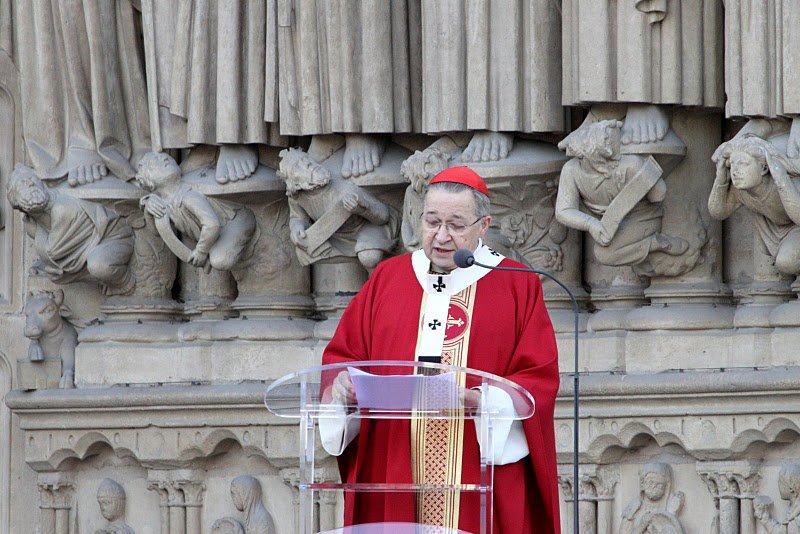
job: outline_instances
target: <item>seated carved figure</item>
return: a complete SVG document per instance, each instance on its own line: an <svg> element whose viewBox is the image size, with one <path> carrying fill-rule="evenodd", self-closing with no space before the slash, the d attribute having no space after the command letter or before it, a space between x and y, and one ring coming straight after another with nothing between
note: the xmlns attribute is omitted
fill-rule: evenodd
<svg viewBox="0 0 800 534"><path fill-rule="evenodd" d="M288 149L281 152L281 161L278 176L285 181L290 210L290 234L301 263L307 265L323 260L345 257L356 257L369 272L395 247L399 218L396 211L362 188L331 173L300 149Z"/></svg>
<svg viewBox="0 0 800 534"><path fill-rule="evenodd" d="M684 494L680 492L671 492L672 472L668 464L657 462L650 462L643 466L640 473L640 491L639 496L628 504L623 512L620 534L683 534L685 531L677 516L684 500Z"/></svg>
<svg viewBox="0 0 800 534"><path fill-rule="evenodd" d="M47 187L29 167L18 164L9 179L7 195L11 206L24 213L26 222L32 223L29 227L29 233L34 240L38 259L34 266L37 271L43 272L53 281L60 284L89 280L100 282L107 294L129 294L133 289L136 282L129 265L133 250L133 231L124 220L111 210L99 204L76 198Z"/></svg>
<svg viewBox="0 0 800 534"><path fill-rule="evenodd" d="M153 152L145 155L139 163L136 179L145 189L154 192L143 197L141 203L146 213L156 218L170 221L181 234L196 242L194 249L185 254L183 246L177 238L171 239L167 236L165 240L177 257L197 267L212 268L223 271L229 271L238 267L252 255L253 246L260 234L253 211L239 204L209 197L192 189L189 185L181 182L181 171L175 160L166 154ZM157 220L156 225L163 238L164 234Z"/></svg>
<svg viewBox="0 0 800 534"><path fill-rule="evenodd" d="M620 154L620 136L621 122L610 120L586 125L568 136L559 145L572 159L562 167L556 205L556 219L566 226L589 232L594 241L594 254L601 263L612 266L632 265L638 273L647 275L660 274L659 265L651 260L651 253L658 252L678 256L686 252L689 245L685 240L661 233L663 213L662 202L665 196L667 185L661 177L661 169L653 158Z"/></svg>
<svg viewBox="0 0 800 534"><path fill-rule="evenodd" d="M788 275L800 274L800 193L795 182L800 175L800 170L797 165L781 155L771 143L757 136L748 135L731 140L718 149L716 178L708 200L708 208L711 215L720 220L726 219L742 205L752 212L757 232L768 252L773 257L776 270Z"/></svg>

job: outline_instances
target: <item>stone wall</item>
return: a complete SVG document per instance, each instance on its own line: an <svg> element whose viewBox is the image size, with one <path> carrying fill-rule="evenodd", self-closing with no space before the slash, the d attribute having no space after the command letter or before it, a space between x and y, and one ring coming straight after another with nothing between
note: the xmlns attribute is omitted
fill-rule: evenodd
<svg viewBox="0 0 800 534"><path fill-rule="evenodd" d="M420 195L428 179L447 166L469 165L486 179L491 192L493 221L486 241L500 253L558 276L576 296L580 309L580 481L572 476L572 307L561 287L542 280L561 353L562 385L555 411L564 532L572 532L573 488L578 483L581 532L793 532L800 527L800 285L800 118L797 33L800 11L794 0L699 0L618 2L609 0L378 0L370 2L76 2L0 0L0 186L0 353L0 534L111 532L200 534L238 522L247 529L271 515L277 534L298 531L298 428L262 406L269 382L318 362L346 304L381 259L419 248ZM334 528L342 504L326 493L316 504L319 529ZM336 463L323 455L316 478L336 481ZM268 515L247 514L244 498Z"/></svg>

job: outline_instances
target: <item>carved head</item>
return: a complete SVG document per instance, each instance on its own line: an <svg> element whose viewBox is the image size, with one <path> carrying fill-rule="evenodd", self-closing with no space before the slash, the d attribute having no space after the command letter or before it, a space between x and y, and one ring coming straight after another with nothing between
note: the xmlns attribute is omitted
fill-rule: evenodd
<svg viewBox="0 0 800 534"><path fill-rule="evenodd" d="M605 120L582 126L571 133L558 144L558 148L566 151L567 156L588 160L595 163L611 160L618 160L620 157L621 135L622 122L615 120Z"/></svg>
<svg viewBox="0 0 800 534"><path fill-rule="evenodd" d="M281 161L276 175L286 182L286 196L294 196L297 192L305 190L313 190L326 185L331 181L331 173L300 148L291 148L280 151Z"/></svg>
<svg viewBox="0 0 800 534"><path fill-rule="evenodd" d="M39 339L52 332L57 331L65 317L72 315L69 309L64 303L64 291L59 289L53 292L44 291L29 295L25 303L23 312L26 318L26 323L23 334L30 339Z"/></svg>
<svg viewBox="0 0 800 534"><path fill-rule="evenodd" d="M250 510L257 503L261 503L262 492L260 482L252 476L246 475L242 475L234 479L231 483L231 496L234 506L240 511Z"/></svg>
<svg viewBox="0 0 800 534"><path fill-rule="evenodd" d="M31 168L21 164L17 164L9 179L7 190L7 197L12 207L27 214L36 213L45 209L50 199L50 193L47 187Z"/></svg>
<svg viewBox="0 0 800 534"><path fill-rule="evenodd" d="M179 180L181 175L180 168L174 159L166 153L160 152L149 152L142 157L137 166L136 180L142 187L150 191L156 190L161 186L170 182Z"/></svg>
<svg viewBox="0 0 800 534"><path fill-rule="evenodd" d="M758 137L749 135L739 138L735 138L727 142L722 154L723 161L729 169L731 181L735 188L743 190L750 189L760 184L769 172L765 154L765 150L773 150L771 144L767 141Z"/></svg>
<svg viewBox="0 0 800 534"><path fill-rule="evenodd" d="M779 490L782 499L788 500L793 503L800 497L800 464L792 463L782 467L779 473L779 478L778 482Z"/></svg>
<svg viewBox="0 0 800 534"><path fill-rule="evenodd" d="M671 468L668 464L659 462L651 462L644 465L640 474L640 485L642 493L651 501L657 501L664 497L672 478Z"/></svg>
<svg viewBox="0 0 800 534"><path fill-rule="evenodd" d="M126 497L124 488L112 479L107 478L103 480L98 489L97 496L98 503L103 517L109 521L115 521L124 517L125 511Z"/></svg>
<svg viewBox="0 0 800 534"><path fill-rule="evenodd" d="M226 517L216 520L211 527L211 534L245 534L245 530L242 524L235 518Z"/></svg>
<svg viewBox="0 0 800 534"><path fill-rule="evenodd" d="M422 193L430 178L438 174L447 168L450 156L435 148L429 148L423 151L417 151L403 162L400 169L401 174L410 182L413 189L418 193Z"/></svg>

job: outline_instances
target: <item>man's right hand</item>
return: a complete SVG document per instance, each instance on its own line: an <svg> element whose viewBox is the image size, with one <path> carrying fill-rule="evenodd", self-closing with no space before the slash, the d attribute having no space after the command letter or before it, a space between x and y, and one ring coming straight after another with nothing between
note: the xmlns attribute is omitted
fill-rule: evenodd
<svg viewBox="0 0 800 534"><path fill-rule="evenodd" d="M354 387L348 371L345 370L340 372L334 380L332 388L332 394L334 402L344 405L351 406L355 406L357 401Z"/></svg>
<svg viewBox="0 0 800 534"><path fill-rule="evenodd" d="M595 241L602 246L608 246L611 240L611 239L601 221L594 219L588 229L590 234Z"/></svg>

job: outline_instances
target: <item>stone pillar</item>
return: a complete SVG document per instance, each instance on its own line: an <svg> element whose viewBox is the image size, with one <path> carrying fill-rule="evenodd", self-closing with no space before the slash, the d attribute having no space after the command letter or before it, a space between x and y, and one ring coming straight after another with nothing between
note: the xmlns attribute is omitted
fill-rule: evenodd
<svg viewBox="0 0 800 534"><path fill-rule="evenodd" d="M38 477L38 484L40 496L39 506L40 510L40 534L70 534L70 519L74 501L75 486L71 476L64 473L52 472L54 473L40 473Z"/></svg>
<svg viewBox="0 0 800 534"><path fill-rule="evenodd" d="M157 491L161 498L161 534L201 534L202 501L205 488L199 470L152 470L148 472L149 489Z"/></svg>
<svg viewBox="0 0 800 534"><path fill-rule="evenodd" d="M757 488L759 477L757 470L758 463L749 461L719 462L698 462L697 471L709 489L717 505L719 513L719 534L748 534L755 533L753 510L753 498Z"/></svg>
<svg viewBox="0 0 800 534"><path fill-rule="evenodd" d="M280 474L285 484L290 488L292 493L293 519L296 531L300 531L300 512L299 505L300 501L299 488L299 468L285 468L280 471Z"/></svg>
<svg viewBox="0 0 800 534"><path fill-rule="evenodd" d="M327 490L319 491L319 527L321 531L325 531L334 530L337 526L337 511L336 507L338 500L336 491Z"/></svg>
<svg viewBox="0 0 800 534"><path fill-rule="evenodd" d="M618 476L610 467L584 464L581 466L579 502L579 513L580 529L581 533L602 534L611 534L613 523L613 504L615 488L618 481ZM574 511L572 477L572 464L561 464L559 468L559 474L558 478L562 493L563 501L561 509L562 523L562 532L573 532L573 515Z"/></svg>
<svg viewBox="0 0 800 534"><path fill-rule="evenodd" d="M574 532L573 523L574 514L572 464L560 464L558 467L558 480L561 491L562 498L561 511L561 532L566 533Z"/></svg>

